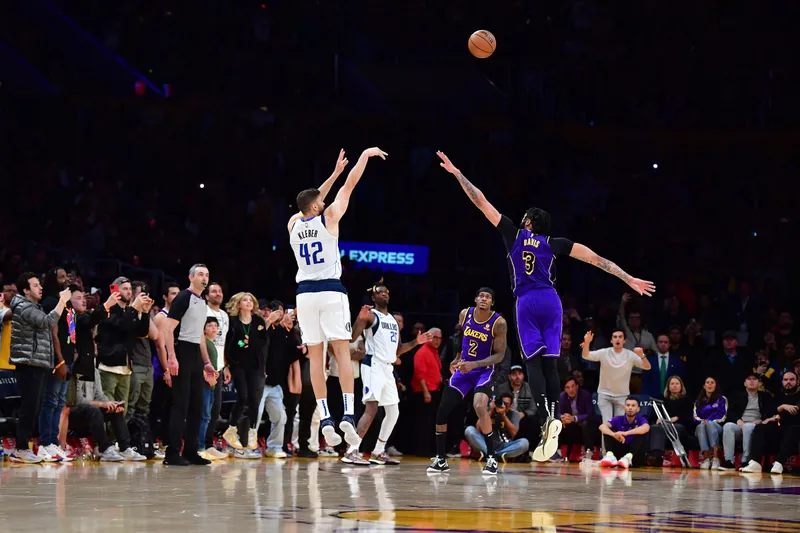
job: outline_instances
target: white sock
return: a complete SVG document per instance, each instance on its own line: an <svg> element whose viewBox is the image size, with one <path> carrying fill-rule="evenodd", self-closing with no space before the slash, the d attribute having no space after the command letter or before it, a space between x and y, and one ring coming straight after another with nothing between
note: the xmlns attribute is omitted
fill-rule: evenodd
<svg viewBox="0 0 800 533"><path fill-rule="evenodd" d="M379 455L385 451L385 446L386 442L379 439L377 439L375 447L373 453L375 455Z"/></svg>
<svg viewBox="0 0 800 533"><path fill-rule="evenodd" d="M318 408L322 420L330 418L330 413L328 408L327 399L325 398L317 399Z"/></svg>
<svg viewBox="0 0 800 533"><path fill-rule="evenodd" d="M344 413L346 415L354 415L354 393L343 393Z"/></svg>
<svg viewBox="0 0 800 533"><path fill-rule="evenodd" d="M359 446L355 445L350 445L352 446L349 446L347 453L358 453L359 450Z"/></svg>

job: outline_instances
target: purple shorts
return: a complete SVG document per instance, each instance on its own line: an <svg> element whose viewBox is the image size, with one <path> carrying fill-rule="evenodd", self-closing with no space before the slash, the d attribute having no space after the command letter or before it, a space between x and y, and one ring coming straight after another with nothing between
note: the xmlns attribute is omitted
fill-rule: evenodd
<svg viewBox="0 0 800 533"><path fill-rule="evenodd" d="M550 357L559 357L562 329L563 310L559 295L553 290L531 290L516 300L516 316L517 328L522 354L527 360L537 356Z"/></svg>
<svg viewBox="0 0 800 533"><path fill-rule="evenodd" d="M452 375L449 381L449 385L457 390L461 393L462 397L466 397L471 391L482 392L487 394L491 397L493 392L494 366L475 369L465 374L458 371Z"/></svg>

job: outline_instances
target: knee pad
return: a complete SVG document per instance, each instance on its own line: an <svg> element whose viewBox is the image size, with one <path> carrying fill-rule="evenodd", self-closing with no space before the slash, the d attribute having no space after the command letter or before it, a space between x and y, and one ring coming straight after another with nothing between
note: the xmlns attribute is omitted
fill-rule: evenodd
<svg viewBox="0 0 800 533"><path fill-rule="evenodd" d="M444 389L436 417L436 425L446 425L449 417L453 410L461 403L462 399L461 394L455 389L449 386Z"/></svg>

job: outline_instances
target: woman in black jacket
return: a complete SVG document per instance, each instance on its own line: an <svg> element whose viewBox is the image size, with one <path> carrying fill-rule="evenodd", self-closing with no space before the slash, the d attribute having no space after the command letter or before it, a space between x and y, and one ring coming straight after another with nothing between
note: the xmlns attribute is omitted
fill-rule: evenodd
<svg viewBox="0 0 800 533"><path fill-rule="evenodd" d="M237 398L230 417L230 425L223 435L224 439L236 450L236 456L242 458L260 459L262 454L253 452L258 446L255 427L260 416L259 408L265 382L266 350L268 337L265 319L255 313L257 300L253 294L246 292L241 292L234 295L225 307L230 317L230 324L225 343L225 363L229 369L236 392ZM237 428L247 406L250 428L248 432L239 432ZM246 449L241 442L246 442Z"/></svg>
<svg viewBox="0 0 800 533"><path fill-rule="evenodd" d="M687 428L693 425L692 418L693 403L687 392L684 382L679 376L670 376L667 381L667 385L663 396L664 406L674 425L681 441L685 447L689 433ZM651 452L652 466L659 465L668 466L671 464L663 461L666 438L666 434L659 420L650 426Z"/></svg>

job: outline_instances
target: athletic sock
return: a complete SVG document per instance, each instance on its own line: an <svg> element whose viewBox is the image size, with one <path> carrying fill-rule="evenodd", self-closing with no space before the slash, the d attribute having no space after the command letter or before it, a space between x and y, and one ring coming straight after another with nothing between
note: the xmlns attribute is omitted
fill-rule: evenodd
<svg viewBox="0 0 800 533"><path fill-rule="evenodd" d="M446 458L446 432L440 432L436 431L436 453L437 457L442 458Z"/></svg>
<svg viewBox="0 0 800 533"><path fill-rule="evenodd" d="M493 457L495 454L495 443L493 439L494 434L492 430L490 433L484 435L484 438L487 450L487 457Z"/></svg>
<svg viewBox="0 0 800 533"><path fill-rule="evenodd" d="M354 415L354 393L343 393L344 415Z"/></svg>
<svg viewBox="0 0 800 533"><path fill-rule="evenodd" d="M379 455L385 451L385 448L386 442L382 441L378 439L374 448L373 453L375 455Z"/></svg>
<svg viewBox="0 0 800 533"><path fill-rule="evenodd" d="M358 453L359 451L359 445L352 445L348 447L347 453Z"/></svg>
<svg viewBox="0 0 800 533"><path fill-rule="evenodd" d="M326 398L317 399L318 408L320 413L321 420L324 420L330 418L330 413L328 407L327 400Z"/></svg>

